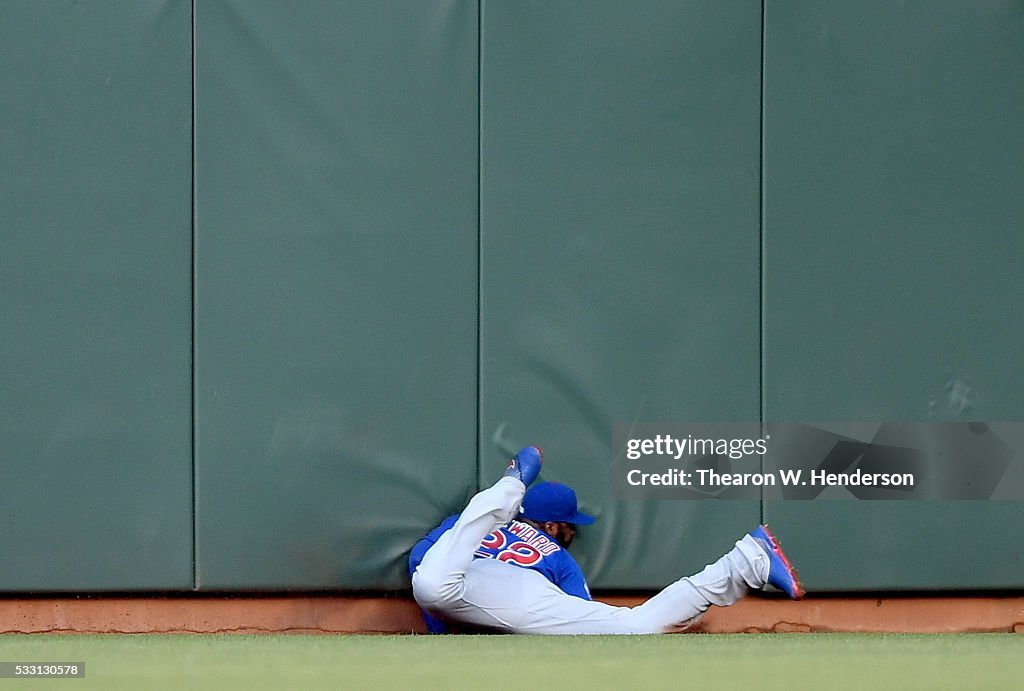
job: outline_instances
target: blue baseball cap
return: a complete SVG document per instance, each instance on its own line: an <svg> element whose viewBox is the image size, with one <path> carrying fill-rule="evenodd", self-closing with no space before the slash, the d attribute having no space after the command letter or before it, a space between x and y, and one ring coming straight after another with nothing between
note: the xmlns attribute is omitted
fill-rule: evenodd
<svg viewBox="0 0 1024 691"><path fill-rule="evenodd" d="M544 482L532 486L526 493L522 502L520 512L526 518L540 522L562 522L588 526L596 521L594 517L578 511L577 495L571 487L557 482Z"/></svg>

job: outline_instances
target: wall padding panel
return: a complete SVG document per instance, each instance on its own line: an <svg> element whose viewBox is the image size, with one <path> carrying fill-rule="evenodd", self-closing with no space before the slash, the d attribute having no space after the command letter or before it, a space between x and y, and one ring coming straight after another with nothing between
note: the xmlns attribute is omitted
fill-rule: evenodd
<svg viewBox="0 0 1024 691"><path fill-rule="evenodd" d="M772 1L766 2L765 63L765 417L769 420L839 421L1020 420L1024 404L1021 394L1023 327L1019 316L1024 218L1024 5L1010 1L901 3ZM1019 502L770 502L765 510L811 589L910 589L1019 587L1023 586Z"/></svg>
<svg viewBox="0 0 1024 691"><path fill-rule="evenodd" d="M408 587L405 557L414 541L461 504L476 487L477 121L477 7L475 2L278 3L238 0L197 4L197 391L197 544L199 589L307 589Z"/></svg>
<svg viewBox="0 0 1024 691"><path fill-rule="evenodd" d="M16 0L0 3L0 94L4 124L0 131L0 363L0 554L0 591L141 590L189 589L192 579L191 390L191 23L189 2L100 1L85 3Z"/></svg>
<svg viewBox="0 0 1024 691"><path fill-rule="evenodd" d="M595 587L658 588L716 558L759 519L759 502L616 502L612 497L612 428L615 421L757 421L759 413L759 191L760 2L493 2L484 0L482 17L481 352L481 484L491 484L515 448L534 442L545 450L544 478L570 483L578 490L584 508L599 515L597 525L582 529L574 550Z"/></svg>

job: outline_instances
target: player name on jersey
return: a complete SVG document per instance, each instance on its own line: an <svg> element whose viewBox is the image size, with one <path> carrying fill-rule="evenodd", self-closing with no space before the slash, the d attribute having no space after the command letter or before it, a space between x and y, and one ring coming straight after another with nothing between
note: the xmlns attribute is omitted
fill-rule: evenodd
<svg viewBox="0 0 1024 691"><path fill-rule="evenodd" d="M540 532L531 526L519 521L513 521L507 528L508 532L512 533L528 544L538 549L542 554L546 556L559 550L560 546L547 535Z"/></svg>

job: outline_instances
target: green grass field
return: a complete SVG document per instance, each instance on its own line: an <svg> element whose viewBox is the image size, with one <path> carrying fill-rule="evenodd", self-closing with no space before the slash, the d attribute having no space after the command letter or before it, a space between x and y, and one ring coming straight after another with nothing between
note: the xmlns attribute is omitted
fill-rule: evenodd
<svg viewBox="0 0 1024 691"><path fill-rule="evenodd" d="M1 679L0 688L53 689L380 689L565 689L658 688L743 689L1016 689L1024 685L1024 637L1011 634L931 635L766 634L746 635L695 635L632 637L429 636L182 635L0 635L0 661L86 662L85 679Z"/></svg>

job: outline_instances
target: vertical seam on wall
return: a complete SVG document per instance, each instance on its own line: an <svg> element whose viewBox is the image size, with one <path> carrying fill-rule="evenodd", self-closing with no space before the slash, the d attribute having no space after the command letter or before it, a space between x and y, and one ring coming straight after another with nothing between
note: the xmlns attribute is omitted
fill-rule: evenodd
<svg viewBox="0 0 1024 691"><path fill-rule="evenodd" d="M191 192L191 305L192 309L191 328L191 386L192 390L191 423L191 443L192 535L192 590L198 590L197 545L197 480L196 471L197 449L196 412L197 404L196 361L196 294L196 108L196 0L191 2Z"/></svg>
<svg viewBox="0 0 1024 691"><path fill-rule="evenodd" d="M765 33L766 29L765 14L766 0L761 0L760 45L759 114L759 168L758 203L759 255L758 259L759 269L759 344L758 348L759 360L759 417L762 439L766 432L765 409L765 390L764 339L765 323L764 319L765 299L764 250L765 242L764 232L765 146L765 131L764 126L765 104ZM765 523L765 510L764 489L762 489L760 507L760 522ZM761 471L764 472L764 456L761 455Z"/></svg>
<svg viewBox="0 0 1024 691"><path fill-rule="evenodd" d="M481 488L482 422L482 269L482 101L482 52L483 0L478 0L477 35L477 181L477 290L476 313L477 358L476 379L476 447L475 462L477 491Z"/></svg>

